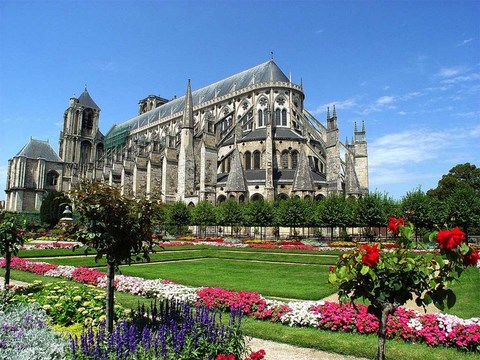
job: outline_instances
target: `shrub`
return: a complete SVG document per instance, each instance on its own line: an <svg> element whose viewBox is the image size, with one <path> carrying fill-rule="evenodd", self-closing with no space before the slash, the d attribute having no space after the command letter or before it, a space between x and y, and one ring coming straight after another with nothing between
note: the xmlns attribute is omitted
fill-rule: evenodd
<svg viewBox="0 0 480 360"><path fill-rule="evenodd" d="M31 305L11 306L4 311L0 311L0 352L2 355L2 359L11 359L24 360L63 359L66 342L62 339L60 335L52 331L47 322L47 314L36 305L30 304Z"/></svg>

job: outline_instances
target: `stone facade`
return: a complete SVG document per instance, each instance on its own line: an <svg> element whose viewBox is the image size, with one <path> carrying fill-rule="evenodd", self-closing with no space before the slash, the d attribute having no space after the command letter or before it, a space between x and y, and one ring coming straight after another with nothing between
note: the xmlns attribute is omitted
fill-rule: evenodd
<svg viewBox="0 0 480 360"><path fill-rule="evenodd" d="M272 60L192 92L189 79L185 96L168 100L152 94L139 102L139 115L113 126L104 137L99 130L99 109L86 90L78 99L72 97L64 116L64 128L60 135L60 147L59 190L69 191L80 178L104 181L120 186L123 192L135 195L156 195L165 202L184 201L192 206L205 199L215 203L231 198L241 202L256 199L270 200L292 196L320 199L330 193L343 193L348 196L360 196L368 191L368 158L365 125L359 132L356 127L350 144L340 142L335 106L331 117L327 109L326 127L303 107L304 96L302 85L293 84ZM18 173L9 172L12 181L17 181ZM9 182L7 194L12 193L13 182ZM11 166L18 169L15 158ZM7 195L7 208L12 202ZM9 208L21 209L20 205Z"/></svg>

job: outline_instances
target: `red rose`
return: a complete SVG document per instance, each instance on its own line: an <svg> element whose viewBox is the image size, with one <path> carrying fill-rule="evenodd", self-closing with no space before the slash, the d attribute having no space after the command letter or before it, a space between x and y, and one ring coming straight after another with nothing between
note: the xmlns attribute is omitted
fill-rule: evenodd
<svg viewBox="0 0 480 360"><path fill-rule="evenodd" d="M465 238L465 234L457 226L452 230L442 230L438 232L436 237L439 247L447 250L451 250L456 249Z"/></svg>
<svg viewBox="0 0 480 360"><path fill-rule="evenodd" d="M377 248L379 244L375 244L374 246L370 246L366 244L366 245L363 246L363 251L364 249L365 253L362 257L362 263L366 265L371 267L375 267L378 263L380 258L379 254L381 250Z"/></svg>
<svg viewBox="0 0 480 360"><path fill-rule="evenodd" d="M476 266L479 260L480 260L480 253L472 249L470 249L470 250L467 254L463 256L463 264L466 266Z"/></svg>
<svg viewBox="0 0 480 360"><path fill-rule="evenodd" d="M334 271L334 267L333 266L329 266L329 270L330 272Z"/></svg>
<svg viewBox="0 0 480 360"><path fill-rule="evenodd" d="M389 217L389 223L387 229L387 230L392 232L396 235L398 235L399 230L398 227L401 226L405 226L405 222L404 218L399 218L397 219L393 217Z"/></svg>

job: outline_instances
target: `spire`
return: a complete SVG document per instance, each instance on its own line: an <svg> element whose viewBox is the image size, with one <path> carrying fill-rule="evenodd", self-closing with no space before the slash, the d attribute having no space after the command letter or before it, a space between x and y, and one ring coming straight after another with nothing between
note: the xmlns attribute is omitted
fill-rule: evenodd
<svg viewBox="0 0 480 360"><path fill-rule="evenodd" d="M333 105L333 116L332 114L333 118L337 118L336 109L335 105Z"/></svg>
<svg viewBox="0 0 480 360"><path fill-rule="evenodd" d="M361 130L364 134L365 132L365 124L363 119L362 122L362 130Z"/></svg>
<svg viewBox="0 0 480 360"><path fill-rule="evenodd" d="M346 136L345 145L347 148L349 145L348 140L348 136Z"/></svg>
<svg viewBox="0 0 480 360"><path fill-rule="evenodd" d="M301 76L300 83L300 87L303 91L303 79Z"/></svg>
<svg viewBox="0 0 480 360"><path fill-rule="evenodd" d="M232 153L231 171L229 173L227 180L226 186L225 188L226 192L243 192L247 191L247 187L242 165L241 162L239 153L237 148L235 148Z"/></svg>
<svg viewBox="0 0 480 360"><path fill-rule="evenodd" d="M330 118L330 110L328 106L327 108L327 116L326 117L328 121Z"/></svg>
<svg viewBox="0 0 480 360"><path fill-rule="evenodd" d="M357 123L355 120L354 125L354 132L357 133L358 132L357 127Z"/></svg>
<svg viewBox="0 0 480 360"><path fill-rule="evenodd" d="M191 89L191 84L190 79L188 79L187 92L186 90L185 103L183 117L183 128L192 128L193 130L193 101Z"/></svg>
<svg viewBox="0 0 480 360"><path fill-rule="evenodd" d="M313 181L307 157L303 149L299 154L298 165L294 176L294 180L292 188L293 191L314 191Z"/></svg>

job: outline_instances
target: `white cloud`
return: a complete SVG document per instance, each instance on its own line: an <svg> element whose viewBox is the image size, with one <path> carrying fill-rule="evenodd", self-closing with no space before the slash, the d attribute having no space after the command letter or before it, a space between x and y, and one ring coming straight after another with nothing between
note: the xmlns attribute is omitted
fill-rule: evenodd
<svg viewBox="0 0 480 360"><path fill-rule="evenodd" d="M313 112L312 110L312 114L322 114L326 112L327 108L330 108L330 112L335 104L336 109L339 110L344 109L348 109L357 106L357 99L355 98L350 98L343 100L339 101L335 101L325 104L318 106Z"/></svg>
<svg viewBox="0 0 480 360"><path fill-rule="evenodd" d="M391 96L382 96L375 101L376 105L382 106L385 105L392 103L395 101L395 97Z"/></svg>
<svg viewBox="0 0 480 360"><path fill-rule="evenodd" d="M399 111L398 114L403 116L407 114L405 111Z"/></svg>
<svg viewBox="0 0 480 360"><path fill-rule="evenodd" d="M316 34L320 34L324 32L324 29L319 29L315 31Z"/></svg>
<svg viewBox="0 0 480 360"><path fill-rule="evenodd" d="M459 43L458 42L457 47L465 45L471 42L472 40L473 42L473 38L468 38L470 39L465 39Z"/></svg>
<svg viewBox="0 0 480 360"><path fill-rule="evenodd" d="M437 76L444 78L450 78L458 75L464 72L465 72L465 68L462 66L453 66L451 67L445 67L441 68L439 72L438 71Z"/></svg>
<svg viewBox="0 0 480 360"><path fill-rule="evenodd" d="M464 75L463 75L450 78L443 80L442 83L451 84L456 84L458 83L471 81L478 80L480 79L480 73L472 73Z"/></svg>

